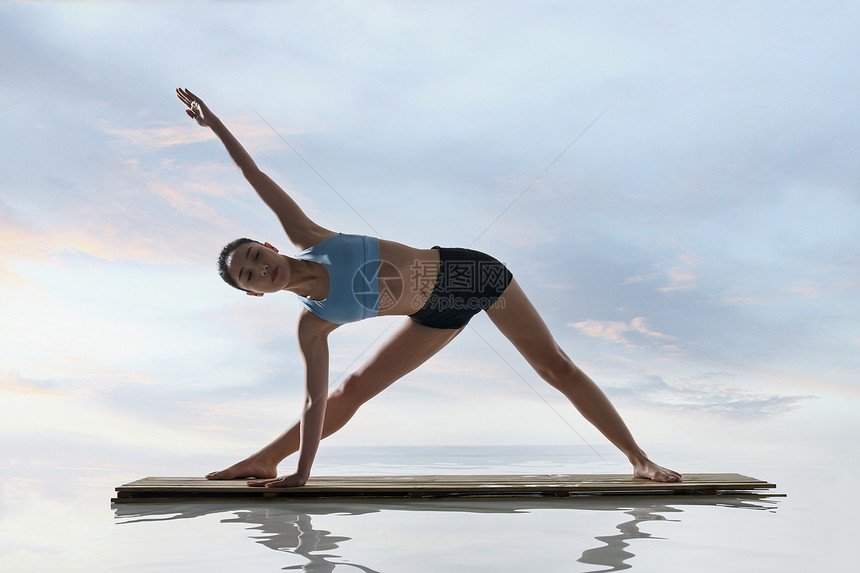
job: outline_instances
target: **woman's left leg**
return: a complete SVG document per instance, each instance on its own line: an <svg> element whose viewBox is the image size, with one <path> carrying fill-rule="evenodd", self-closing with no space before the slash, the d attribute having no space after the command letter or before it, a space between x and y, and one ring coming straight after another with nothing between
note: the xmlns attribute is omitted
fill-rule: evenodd
<svg viewBox="0 0 860 573"><path fill-rule="evenodd" d="M634 476L660 481L680 481L682 475L653 463L636 443L628 428L612 404L601 390L585 373L580 370L559 346L546 325L517 282L513 280L502 295L486 312L492 321L511 342L541 377L564 394L587 420L627 456L634 468Z"/></svg>

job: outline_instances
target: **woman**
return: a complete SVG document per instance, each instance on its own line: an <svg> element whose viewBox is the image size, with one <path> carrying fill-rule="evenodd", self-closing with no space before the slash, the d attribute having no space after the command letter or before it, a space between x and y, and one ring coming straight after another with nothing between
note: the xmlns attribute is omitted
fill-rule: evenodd
<svg viewBox="0 0 860 573"><path fill-rule="evenodd" d="M680 481L682 475L653 463L637 444L620 416L598 386L572 362L560 347L510 272L491 256L465 249L418 249L387 240L335 233L313 222L287 194L259 168L237 140L201 99L186 89L177 89L178 98L188 107L187 114L202 126L212 129L259 196L278 217L290 241L303 252L293 259L280 254L273 246L242 238L224 247L218 262L223 279L233 286L255 296L287 290L297 294L305 307L298 320L298 341L306 366L306 397L300 421L255 454L226 469L207 475L209 479L259 478L248 482L252 486L283 487L300 486L306 484L321 439L340 429L365 402L430 358L460 333L473 315L483 310L543 379L562 392L598 430L627 456L633 467L633 476L660 481ZM327 338L340 324L382 315L408 315L398 332L363 366L347 377L341 386L328 395L329 359ZM285 457L298 451L297 472L277 478L277 466Z"/></svg>

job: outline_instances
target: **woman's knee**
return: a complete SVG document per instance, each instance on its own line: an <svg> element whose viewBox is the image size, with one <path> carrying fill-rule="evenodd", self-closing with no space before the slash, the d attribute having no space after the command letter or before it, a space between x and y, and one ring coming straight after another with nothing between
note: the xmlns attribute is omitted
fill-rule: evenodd
<svg viewBox="0 0 860 573"><path fill-rule="evenodd" d="M540 376L549 383L554 386L558 386L564 384L569 383L575 379L578 369L571 359L567 356L561 348L556 346L543 357L540 362L535 368Z"/></svg>
<svg viewBox="0 0 860 573"><path fill-rule="evenodd" d="M342 384L335 392L342 398L351 402L361 404L372 398L375 394L370 387L371 385L366 383L363 375L357 372L353 372L347 376Z"/></svg>

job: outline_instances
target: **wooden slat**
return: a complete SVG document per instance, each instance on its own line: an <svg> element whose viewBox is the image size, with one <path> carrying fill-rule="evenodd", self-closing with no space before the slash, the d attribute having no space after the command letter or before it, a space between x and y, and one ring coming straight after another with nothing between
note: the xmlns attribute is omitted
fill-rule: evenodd
<svg viewBox="0 0 860 573"><path fill-rule="evenodd" d="M147 477L117 487L115 502L164 501L204 501L254 499L418 498L457 497L523 497L538 496L557 497L617 494L625 495L662 494L710 494L775 488L774 484L738 474L686 474L683 482L660 483L619 474L581 475L557 474L535 475L436 475L414 476L326 476L312 477L305 486L298 488L265 488L248 486L245 480L209 480L193 477Z"/></svg>

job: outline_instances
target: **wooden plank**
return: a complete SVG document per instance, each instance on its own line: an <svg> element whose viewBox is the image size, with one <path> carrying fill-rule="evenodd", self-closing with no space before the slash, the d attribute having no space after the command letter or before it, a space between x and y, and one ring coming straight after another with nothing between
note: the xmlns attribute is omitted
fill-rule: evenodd
<svg viewBox="0 0 860 573"><path fill-rule="evenodd" d="M249 499L322 499L443 498L448 497L469 498L530 497L536 496L559 497L594 495L649 495L712 494L776 488L774 484L739 474L685 474L683 482L660 483L619 474L588 474L582 475L560 474L525 475L434 475L412 476L317 476L310 478L306 485L298 488L265 488L248 486L245 480L210 480L194 477L148 477L116 487L116 504L149 501L207 501Z"/></svg>

